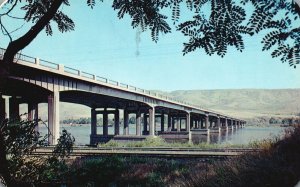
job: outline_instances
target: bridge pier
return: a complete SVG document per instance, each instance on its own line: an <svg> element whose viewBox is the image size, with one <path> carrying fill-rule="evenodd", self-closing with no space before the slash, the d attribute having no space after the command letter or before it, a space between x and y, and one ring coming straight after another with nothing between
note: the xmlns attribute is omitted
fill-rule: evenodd
<svg viewBox="0 0 300 187"><path fill-rule="evenodd" d="M15 96L13 96L9 98L9 118L12 119L19 119L20 116L19 111L19 99Z"/></svg>
<svg viewBox="0 0 300 187"><path fill-rule="evenodd" d="M143 135L147 135L148 133L148 129L147 131L148 127L148 122L147 117L147 113L144 113L143 118Z"/></svg>
<svg viewBox="0 0 300 187"><path fill-rule="evenodd" d="M136 134L137 136L141 136L141 112L138 110L136 114Z"/></svg>
<svg viewBox="0 0 300 187"><path fill-rule="evenodd" d="M48 141L50 145L55 145L57 144L57 140L59 137L59 132L60 128L59 121L59 92L57 91L55 91L49 95L48 98L48 124L49 128L48 133Z"/></svg>
<svg viewBox="0 0 300 187"><path fill-rule="evenodd" d="M28 118L30 121L34 121L35 125L35 129L38 133L39 129L38 124L38 103L34 102L29 102L28 105Z"/></svg>
<svg viewBox="0 0 300 187"><path fill-rule="evenodd" d="M175 125L176 120L175 122L175 118L176 117L172 116L171 115L172 127L171 131L175 131L175 127L176 123Z"/></svg>
<svg viewBox="0 0 300 187"><path fill-rule="evenodd" d="M225 126L227 132L228 130L228 120L229 119L225 118Z"/></svg>
<svg viewBox="0 0 300 187"><path fill-rule="evenodd" d="M161 132L164 132L165 118L164 112L162 112L161 117Z"/></svg>
<svg viewBox="0 0 300 187"><path fill-rule="evenodd" d="M219 135L221 132L221 123L219 115L217 118L217 125L216 126L218 127Z"/></svg>
<svg viewBox="0 0 300 187"><path fill-rule="evenodd" d="M93 137L95 137L97 134L97 116L95 108L92 108L91 111L91 134L90 143L91 145L94 144Z"/></svg>
<svg viewBox="0 0 300 187"><path fill-rule="evenodd" d="M169 132L172 131L172 118L170 114L168 114L168 130Z"/></svg>
<svg viewBox="0 0 300 187"><path fill-rule="evenodd" d="M114 112L114 135L119 135L120 133L120 125L119 112L120 114L119 109L115 109L117 110Z"/></svg>
<svg viewBox="0 0 300 187"><path fill-rule="evenodd" d="M186 127L186 131L189 132L190 132L191 122L191 117L190 113L187 113L186 116L186 125L185 123Z"/></svg>
<svg viewBox="0 0 300 187"><path fill-rule="evenodd" d="M207 113L205 116L205 123L206 129L209 129L209 115Z"/></svg>
<svg viewBox="0 0 300 187"><path fill-rule="evenodd" d="M151 136L155 136L155 107L151 107L149 110L149 135Z"/></svg>
<svg viewBox="0 0 300 187"><path fill-rule="evenodd" d="M108 136L108 113L106 107L103 112L103 134L104 136Z"/></svg>
<svg viewBox="0 0 300 187"><path fill-rule="evenodd" d="M125 135L129 135L129 113L125 108L123 113L124 117L123 120L124 118L124 121L123 134Z"/></svg>
<svg viewBox="0 0 300 187"><path fill-rule="evenodd" d="M180 132L181 130L181 123L180 125L181 121L180 123L180 118L177 118L176 123L177 132Z"/></svg>
<svg viewBox="0 0 300 187"><path fill-rule="evenodd" d="M0 95L0 123L2 123L2 122L6 117L6 102L4 98L3 99L2 95Z"/></svg>

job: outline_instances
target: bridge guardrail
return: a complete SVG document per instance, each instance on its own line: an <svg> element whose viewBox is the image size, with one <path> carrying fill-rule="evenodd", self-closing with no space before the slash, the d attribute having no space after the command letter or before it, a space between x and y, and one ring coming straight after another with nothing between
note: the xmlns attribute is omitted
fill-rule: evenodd
<svg viewBox="0 0 300 187"><path fill-rule="evenodd" d="M59 68L59 64L54 63L44 60L41 59L39 62L40 64L39 65L53 69L58 70Z"/></svg>
<svg viewBox="0 0 300 187"><path fill-rule="evenodd" d="M75 75L80 75L80 71L76 69L70 67L64 66L64 72L69 73Z"/></svg>
<svg viewBox="0 0 300 187"><path fill-rule="evenodd" d="M81 76L86 78L93 79L94 79L94 75L93 74L82 71L81 74Z"/></svg>
<svg viewBox="0 0 300 187"><path fill-rule="evenodd" d="M124 83L120 83L119 86L123 88L128 88L129 86L129 85Z"/></svg>
<svg viewBox="0 0 300 187"><path fill-rule="evenodd" d="M138 93L142 93L149 96L153 96L170 101L189 106L212 113L219 114L234 119L236 118L234 118L216 111L205 109L203 107L196 105L183 101L163 95L162 94L143 89L128 85L129 84L120 83L117 81L112 80L102 77L98 76L85 72L81 72L80 70L76 69L66 66L62 66L64 72L83 77L87 78L101 82L110 84L124 89L124 88ZM49 68L56 70L60 70L61 65L51 62L44 60L40 60L40 59L29 56L19 53L14 57L16 61L20 60L26 62L31 63ZM0 48L0 58L2 59L5 53L5 49L4 48Z"/></svg>
<svg viewBox="0 0 300 187"><path fill-rule="evenodd" d="M96 75L96 80L104 83L108 83L108 79L103 77L97 76Z"/></svg>
<svg viewBox="0 0 300 187"><path fill-rule="evenodd" d="M15 58L18 59L22 60L23 61L35 64L36 63L35 58L25 55L18 53Z"/></svg>
<svg viewBox="0 0 300 187"><path fill-rule="evenodd" d="M109 78L108 83L115 86L118 86L119 84L117 81L111 80Z"/></svg>

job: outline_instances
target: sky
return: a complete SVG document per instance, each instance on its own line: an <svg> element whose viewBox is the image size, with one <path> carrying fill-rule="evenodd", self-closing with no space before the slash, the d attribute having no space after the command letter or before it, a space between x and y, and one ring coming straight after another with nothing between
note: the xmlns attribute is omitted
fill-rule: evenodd
<svg viewBox="0 0 300 187"><path fill-rule="evenodd" d="M137 30L131 27L130 19L127 17L121 20L117 19L117 12L112 9L110 3L99 3L92 9L86 6L86 1L82 1L70 0L71 7L63 6L62 10L68 14L72 18L76 25L74 31L66 33L61 33L54 29L53 36L48 36L43 32L27 47L22 52L24 54L67 66L114 80L142 88L152 90L172 91L177 90L197 90L220 89L269 89L300 88L300 66L296 69L291 67L286 63L282 64L280 60L271 58L270 52L261 52L262 46L260 43L261 35L250 38L245 38L245 50L241 53L230 47L224 59L216 55L208 56L201 48L184 56L182 52L183 45L188 39L179 32L173 29L171 34L160 35L158 43L152 42L149 32L143 33L139 35ZM6 23L12 31L22 25L22 22L15 20L7 20ZM12 34L14 38L22 35L29 28L25 25L20 29ZM7 47L8 38L0 35L0 47Z"/></svg>

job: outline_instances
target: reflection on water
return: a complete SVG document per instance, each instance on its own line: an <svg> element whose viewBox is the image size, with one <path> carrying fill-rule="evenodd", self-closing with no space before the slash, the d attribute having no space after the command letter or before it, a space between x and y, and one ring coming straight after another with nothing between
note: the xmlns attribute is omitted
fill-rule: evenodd
<svg viewBox="0 0 300 187"><path fill-rule="evenodd" d="M195 144L203 142L215 143L230 144L234 145L235 144L247 144L251 142L251 141L260 140L273 137L279 135L283 133L284 127L246 127L241 129L236 130L222 131L221 134L217 133L211 133L209 137L206 135L202 135L192 136L192 140ZM76 140L76 145L82 145L89 144L90 138L90 125L74 126L65 125L61 125L61 130L64 128L74 136ZM129 133L133 135L135 134L135 125L130 125ZM40 127L41 134L45 134L47 131L45 127ZM97 127L98 134L102 134L102 127ZM113 134L114 130L113 127L109 127L109 134ZM120 130L121 135L123 130Z"/></svg>

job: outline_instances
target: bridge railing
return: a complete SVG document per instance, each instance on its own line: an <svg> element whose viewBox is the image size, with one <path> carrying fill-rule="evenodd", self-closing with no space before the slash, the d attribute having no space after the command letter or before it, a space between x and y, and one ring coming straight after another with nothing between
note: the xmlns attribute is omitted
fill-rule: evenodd
<svg viewBox="0 0 300 187"><path fill-rule="evenodd" d="M204 109L203 107L196 105L183 101L164 95L160 93L152 92L148 90L143 89L116 81L85 72L66 66L59 65L59 64L36 58L19 53L15 56L15 62L19 61L20 60L24 62L35 64L55 70L62 70L60 69L61 67L63 72L82 77L108 84L119 87L123 89L127 89L134 92L141 93L142 93L149 96L154 96L165 100L179 103L185 105L194 107L198 109L204 110L206 111L220 114L220 112L216 112L212 110ZM4 55L6 49L0 48L0 59L2 59Z"/></svg>
<svg viewBox="0 0 300 187"><path fill-rule="evenodd" d="M20 60L31 63L36 63L35 58L25 55L18 53L15 57L15 59Z"/></svg>
<svg viewBox="0 0 300 187"><path fill-rule="evenodd" d="M80 71L76 69L65 66L64 67L64 72L69 73L75 75L80 75Z"/></svg>
<svg viewBox="0 0 300 187"><path fill-rule="evenodd" d="M40 59L42 60L39 60L39 65L49 68L56 70L60 69L59 68L59 64L54 63L49 61L44 60Z"/></svg>
<svg viewBox="0 0 300 187"><path fill-rule="evenodd" d="M108 83L115 86L118 86L119 84L117 81L111 80L109 78Z"/></svg>
<svg viewBox="0 0 300 187"><path fill-rule="evenodd" d="M93 79L95 78L95 74L94 76L93 74L82 71L81 73L80 71L80 74L81 76L86 78Z"/></svg>
<svg viewBox="0 0 300 187"><path fill-rule="evenodd" d="M108 79L103 77L97 76L96 75L96 80L104 83L108 83Z"/></svg>

